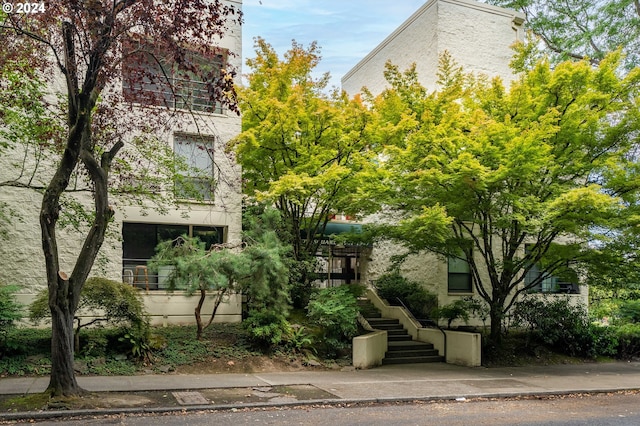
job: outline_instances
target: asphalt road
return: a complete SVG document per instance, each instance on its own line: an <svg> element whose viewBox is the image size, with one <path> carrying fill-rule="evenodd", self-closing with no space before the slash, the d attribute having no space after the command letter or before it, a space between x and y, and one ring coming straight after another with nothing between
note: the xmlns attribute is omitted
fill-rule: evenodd
<svg viewBox="0 0 640 426"><path fill-rule="evenodd" d="M142 415L116 416L36 422L40 425L124 425L131 426L200 425L361 425L373 426L378 425L493 425L599 425L640 425L640 393L634 391L609 394L577 395L537 398L477 400L438 402L421 402L359 406L325 407L319 406L296 408L276 408L211 412L175 413L160 415Z"/></svg>

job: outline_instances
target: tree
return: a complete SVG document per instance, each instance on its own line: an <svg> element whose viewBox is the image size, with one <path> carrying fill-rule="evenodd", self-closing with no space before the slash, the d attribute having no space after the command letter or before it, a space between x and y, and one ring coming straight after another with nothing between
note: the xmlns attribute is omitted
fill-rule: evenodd
<svg viewBox="0 0 640 426"><path fill-rule="evenodd" d="M544 59L524 74L507 91L498 79L490 81L466 75L446 54L441 59L438 91L429 94L417 84L415 72L402 73L390 65L387 75L392 87L381 95L375 106L379 114L388 118L386 127L404 136L387 148L385 167L399 196L389 200L389 207L403 218L391 231L414 250L426 250L467 261L476 292L489 305L491 324L490 342L500 344L503 319L519 295L532 289L549 276L575 277L575 262L587 259L588 242L599 236L598 231L616 224L626 209L622 196L638 195L637 176L633 176L631 152L637 139L639 124L637 111L640 71L636 69L623 78L618 77L619 53L605 57L596 68L586 61L561 63L552 68Z"/></svg>
<svg viewBox="0 0 640 426"><path fill-rule="evenodd" d="M310 75L320 59L318 46L314 43L306 49L295 42L281 60L271 46L262 39L256 39L256 57L246 61L251 70L247 77L248 86L239 91L240 106L243 113L243 132L237 137L233 148L243 169L245 194L260 201L273 203L282 214L293 249L293 258L298 262L307 261L315 256L326 225L333 213L355 213L366 208L366 176L372 172L372 138L369 134L369 113L359 99L349 100L344 93L325 94L328 75L316 81ZM308 300L310 271L303 271L296 281L305 288L303 300L296 300L298 306L304 306Z"/></svg>
<svg viewBox="0 0 640 426"><path fill-rule="evenodd" d="M541 39L548 50L559 60L574 59L589 59L595 64L601 61L607 54L620 48L626 55L623 61L626 68L630 69L640 64L640 0L623 0L614 2L598 0L578 0L558 1L530 0L487 0L487 3L517 10L526 14L527 27Z"/></svg>
<svg viewBox="0 0 640 426"><path fill-rule="evenodd" d="M208 247L198 239L183 236L173 241L164 241L157 246L157 254L150 265L157 270L159 266L171 266L171 271L168 277L170 291L178 288L187 290L188 294L199 293L199 298L194 312L197 328L196 338L200 340L205 329L213 323L218 309L224 297L232 293L244 293L247 298L249 316L270 313L272 317L285 319L288 311L288 272L283 260L289 249L280 242L273 227L278 220L272 211L266 211L258 218L254 218L253 226L247 231L244 243L237 245L219 244ZM214 305L207 324L202 321L202 309L207 296L214 292Z"/></svg>
<svg viewBox="0 0 640 426"><path fill-rule="evenodd" d="M208 248L199 239L186 236L182 236L174 240L160 243L156 249L157 253L150 264L153 270L157 270L161 266L171 266L171 271L168 276L169 290L184 289L190 294L199 293L199 299L194 312L197 329L196 338L200 340L203 332L213 321L219 307L225 296L238 290L238 279L248 274L250 267L245 257L234 251L240 248L224 244L215 244ZM205 324L202 319L202 308L209 292L215 292L213 309L209 321Z"/></svg>
<svg viewBox="0 0 640 426"><path fill-rule="evenodd" d="M52 323L52 361L51 378L47 391L53 395L75 395L83 392L77 383L73 368L73 320L83 286L104 240L105 233L114 213L109 201L109 189L124 189L131 197L160 192L151 182L168 164L157 162L149 168L141 167L141 160L136 151L144 151L155 140L154 131L172 121L172 115L135 109L132 104L153 91L144 90L144 84L156 84L175 98L183 93L169 76L167 60L187 77L197 75L207 82L207 97L233 107L233 75L222 71L214 77L190 52L209 58L216 53L211 42L223 36L229 19L239 19L238 11L221 1L189 0L95 0L83 2L67 0L45 3L45 12L2 15L0 34L4 42L3 61L19 65L13 68L22 76L36 70L35 76L48 84L45 95L31 100L43 110L47 120L47 131L39 135L22 132L40 152L47 151L43 161L54 158L45 168L34 168L27 179L14 179L3 184L34 188L43 192L40 221ZM64 194L75 190L78 182L82 183L80 191L89 192L93 201L92 212L82 217L88 229L71 274L61 270L56 233L64 214L78 214L68 209L82 207L80 202ZM125 85L128 89L124 95L121 84L125 60L129 56L146 61ZM158 156L163 155L162 144L154 143L153 148ZM130 149L123 150L125 140L131 140ZM51 93L50 89L58 87L60 92Z"/></svg>

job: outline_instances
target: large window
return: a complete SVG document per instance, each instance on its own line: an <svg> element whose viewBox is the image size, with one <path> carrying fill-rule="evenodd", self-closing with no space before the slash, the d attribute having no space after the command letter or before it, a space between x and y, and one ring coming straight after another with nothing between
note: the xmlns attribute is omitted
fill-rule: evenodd
<svg viewBox="0 0 640 426"><path fill-rule="evenodd" d="M176 177L175 192L177 198L184 199L196 199L206 201L212 201L214 196L215 183L214 174L214 156L213 139L200 136L177 133L174 136L174 153L182 159L188 168Z"/></svg>
<svg viewBox="0 0 640 426"><path fill-rule="evenodd" d="M160 52L155 52L148 42L129 42L126 47L128 52L132 52L125 57L123 64L123 93L126 101L148 105L165 106L169 108L185 109L215 113L222 113L222 108L220 102L212 102L211 94L214 89L216 79L220 77L220 73L225 59L222 54L204 57L192 52L187 54L186 62L194 65L198 70L198 74L178 68L170 55Z"/></svg>
<svg viewBox="0 0 640 426"><path fill-rule="evenodd" d="M473 290L472 285L472 276L469 263L463 253L458 256L448 256L448 293L472 293Z"/></svg>
<svg viewBox="0 0 640 426"><path fill-rule="evenodd" d="M147 265L150 259L154 256L156 247L160 242L173 240L182 235L197 237L206 244L207 250L211 245L222 243L224 236L224 227L164 224L134 223L124 222L122 231L123 239L123 281L142 287L147 287L151 289L162 288L163 279L166 275L165 271L160 271L156 274L148 270Z"/></svg>
<svg viewBox="0 0 640 426"><path fill-rule="evenodd" d="M569 282L558 277L542 271L538 264L534 264L525 275L524 285L528 287L528 286L534 285L528 290L533 293L570 293L575 294L579 293L579 286L575 283ZM531 245L526 245L525 250L529 253Z"/></svg>

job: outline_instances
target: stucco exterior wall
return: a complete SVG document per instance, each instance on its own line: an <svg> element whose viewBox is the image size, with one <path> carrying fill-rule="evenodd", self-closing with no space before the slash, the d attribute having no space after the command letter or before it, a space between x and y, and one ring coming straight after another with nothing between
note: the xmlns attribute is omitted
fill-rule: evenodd
<svg viewBox="0 0 640 426"><path fill-rule="evenodd" d="M464 297L473 297L481 301L481 299L474 284L470 293L448 293L448 267L447 260L442 256L428 252L422 252L407 257L400 269L401 274L410 281L414 281L420 284L428 291L437 296L439 306L446 305ZM391 265L391 256L405 253L406 249L400 245L389 241L380 241L375 244L371 253L369 262L365 272L364 283L373 284L382 275L386 273ZM566 298L572 304L588 307L588 286L580 286L580 294L569 294L535 293L530 295L538 297L559 297ZM489 289L489 276L486 266L483 268L483 259L479 254L475 254L476 263L480 269L479 273L485 285ZM457 320L452 323L453 327L468 325L475 326L480 326L484 325L479 318L471 318L468 324L463 321ZM440 321L441 325L446 326L446 321ZM498 260L500 255L496 253Z"/></svg>
<svg viewBox="0 0 640 426"><path fill-rule="evenodd" d="M517 12L480 3L474 0L428 0L424 5L342 78L342 88L352 96L360 92L364 85L375 95L381 93L387 85L383 75L385 62L390 61L404 71L415 62L420 82L429 90L436 90L436 75L439 55L446 51L468 72L481 73L491 76L501 76L506 83L514 78L508 65L513 53L510 46L522 38L521 25L525 16Z"/></svg>
<svg viewBox="0 0 640 426"><path fill-rule="evenodd" d="M157 136L173 147L173 131L215 136L214 154L215 174L218 182L214 203L185 203L180 208L171 207L163 213L153 209L141 209L116 196L109 198L116 213L91 274L117 280L122 280L122 226L124 221L133 222L200 225L225 227L225 241L238 241L241 237L241 169L225 151L226 144L241 131L241 118L234 112L226 111L220 114L199 113L194 115L186 112L173 118L175 125ZM0 189L0 200L13 214L4 239L0 241L0 282L19 285L21 303L29 303L34 294L47 287L39 223L39 213L42 197L37 191L3 185ZM181 295L170 296L163 292L145 295L145 302L155 322L161 321L178 322L192 322L195 299L186 299ZM60 230L57 236L62 270L68 273L72 270L86 233L86 229L79 232L68 227ZM220 46L236 54L228 56L228 64L237 70L237 83L240 84L242 49L241 26L230 24L226 36L216 43ZM19 175L24 152L18 149L6 151L0 158L0 181L15 179ZM221 309L221 318L239 322L241 314L240 303L233 302ZM79 193L72 196L82 205L92 206L91 194ZM167 112L159 108L150 108L144 114L162 114ZM243 2L237 0L226 0L240 10ZM45 168L40 181L47 182L46 175L50 170ZM53 82L51 90L61 89L59 83ZM120 90L117 82L114 90Z"/></svg>

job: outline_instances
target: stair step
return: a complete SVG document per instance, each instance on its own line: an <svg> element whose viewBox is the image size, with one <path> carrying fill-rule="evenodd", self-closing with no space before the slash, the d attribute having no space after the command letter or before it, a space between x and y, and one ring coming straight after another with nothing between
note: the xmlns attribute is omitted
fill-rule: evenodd
<svg viewBox="0 0 640 426"><path fill-rule="evenodd" d="M388 334L387 336L388 342L408 341L412 341L412 337L411 336L407 334L399 335L392 335Z"/></svg>
<svg viewBox="0 0 640 426"><path fill-rule="evenodd" d="M400 324L399 320L395 319L385 318L366 318L370 325L374 327L377 325L396 325Z"/></svg>
<svg viewBox="0 0 640 426"><path fill-rule="evenodd" d="M379 310L367 298L358 298L358 305L361 314L369 323L375 329L387 331L387 337L388 349L382 362L383 365L394 364L402 364L423 363L444 362L444 358L438 353L433 344L415 341L412 338L397 319L383 318Z"/></svg>
<svg viewBox="0 0 640 426"><path fill-rule="evenodd" d="M379 330L385 330L389 331L394 330L405 330L403 326L400 324L372 324L370 323L373 327Z"/></svg>
<svg viewBox="0 0 640 426"><path fill-rule="evenodd" d="M388 342L388 351L401 351L424 350L430 350L434 349L434 345L430 343L420 342L411 340L409 341L392 341Z"/></svg>
<svg viewBox="0 0 640 426"><path fill-rule="evenodd" d="M400 358L415 357L434 356L438 356L439 352L435 349L427 349L425 350L398 351L387 351L385 354L385 358Z"/></svg>
<svg viewBox="0 0 640 426"><path fill-rule="evenodd" d="M403 328L399 329L386 329L387 333L388 336L392 335L396 336L401 335L408 335L407 331Z"/></svg>
<svg viewBox="0 0 640 426"><path fill-rule="evenodd" d="M424 363L428 363L443 362L444 358L441 356L421 356L417 357L392 358L385 358L381 361L383 365L396 364L403 364Z"/></svg>

